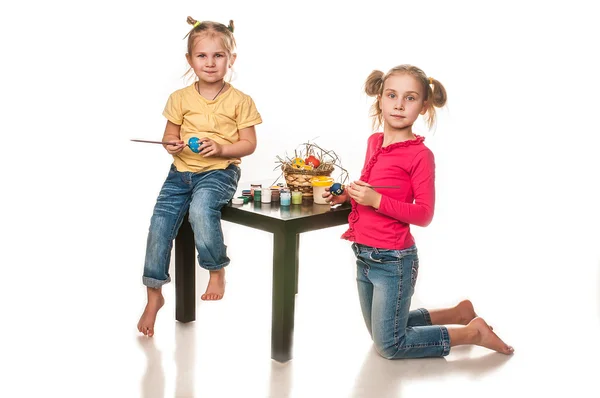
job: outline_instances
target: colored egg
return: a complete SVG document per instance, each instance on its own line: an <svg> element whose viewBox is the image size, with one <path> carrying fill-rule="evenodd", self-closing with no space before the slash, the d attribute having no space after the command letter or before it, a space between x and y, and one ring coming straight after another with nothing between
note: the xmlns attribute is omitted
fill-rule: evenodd
<svg viewBox="0 0 600 398"><path fill-rule="evenodd" d="M188 141L188 146L189 146L191 151L195 153L199 153L200 152L199 148L202 142L196 137L191 137Z"/></svg>
<svg viewBox="0 0 600 398"><path fill-rule="evenodd" d="M335 183L331 185L330 189L330 193L335 196L341 195L344 191L344 187L342 184L338 183Z"/></svg>
<svg viewBox="0 0 600 398"><path fill-rule="evenodd" d="M303 159L299 158L294 158L292 162L292 167L299 169L301 169L304 167L305 163Z"/></svg>
<svg viewBox="0 0 600 398"><path fill-rule="evenodd" d="M305 159L305 164L310 165L315 168L318 168L320 164L320 162L315 156L311 155Z"/></svg>

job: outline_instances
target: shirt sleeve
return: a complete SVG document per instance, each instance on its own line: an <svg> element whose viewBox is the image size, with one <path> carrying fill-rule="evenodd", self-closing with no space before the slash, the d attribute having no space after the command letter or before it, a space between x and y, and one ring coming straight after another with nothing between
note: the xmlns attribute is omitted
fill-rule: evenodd
<svg viewBox="0 0 600 398"><path fill-rule="evenodd" d="M251 97L246 97L240 104L238 108L237 122L237 126L238 130L242 130L242 129L256 125L262 123L261 117L256 107L254 102Z"/></svg>
<svg viewBox="0 0 600 398"><path fill-rule="evenodd" d="M163 114L168 120L177 125L182 125L183 121L182 99L178 92L175 92L170 95L166 105L164 109Z"/></svg>
<svg viewBox="0 0 600 398"><path fill-rule="evenodd" d="M406 223L424 227L430 224L433 218L435 202L435 163L433 153L428 149L422 151L417 154L411 166L411 184L413 189L414 203L409 203L390 198L389 196L382 196L378 212L385 215Z"/></svg>

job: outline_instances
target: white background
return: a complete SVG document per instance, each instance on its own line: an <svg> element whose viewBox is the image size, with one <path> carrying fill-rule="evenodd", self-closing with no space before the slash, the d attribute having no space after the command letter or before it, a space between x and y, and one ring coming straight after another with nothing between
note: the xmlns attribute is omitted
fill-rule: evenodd
<svg viewBox="0 0 600 398"><path fill-rule="evenodd" d="M352 178L359 177L370 127L368 112L371 100L365 96L361 85L373 68L385 71L398 64L413 63L446 85L449 106L439 112L436 132L418 128L437 158L437 201L435 221L427 228L413 231L430 261L465 261L492 284L484 289L524 295L536 309L552 307L552 313L599 318L599 248L599 96L597 42L600 32L588 1L521 1L374 1L352 3L345 1L264 2L228 0L219 2L177 1L104 1L100 2L40 1L3 2L0 11L1 68L0 89L2 199L1 296L3 344L40 333L56 333L62 318L90 312L85 299L105 293L110 304L110 290L131 291L132 300L140 299L140 281L120 278L120 269L142 266L147 227L154 202L171 161L161 146L131 143L130 138L160 139L166 122L161 114L169 93L184 86L187 17L235 23L238 54L232 85L252 96L265 122L257 127L258 145L255 154L243 159L243 181L278 177L274 160L309 139L337 152ZM535 294L549 274L561 275L556 286L545 287L548 297ZM574 296L560 297L561 283L580 285ZM540 279L524 281L517 276L525 269ZM451 275L452 262L441 279ZM485 267L477 263L485 255Z"/></svg>

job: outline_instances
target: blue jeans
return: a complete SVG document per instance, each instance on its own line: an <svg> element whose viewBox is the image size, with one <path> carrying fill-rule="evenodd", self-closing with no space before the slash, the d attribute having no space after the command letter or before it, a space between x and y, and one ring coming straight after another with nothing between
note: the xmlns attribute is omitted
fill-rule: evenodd
<svg viewBox="0 0 600 398"><path fill-rule="evenodd" d="M221 208L228 203L236 192L241 173L239 166L231 164L225 169L207 171L202 173L178 172L173 164L157 199L151 220L147 241L143 278L143 284L152 288L158 288L170 281L169 266L173 242L187 212L189 211L189 220L192 227L200 266L208 270L218 270L229 264L230 260L227 256L221 225Z"/></svg>
<svg viewBox="0 0 600 398"><path fill-rule="evenodd" d="M402 250L379 249L359 244L353 243L352 247L357 259L357 282L360 304L365 322L377 350L380 355L388 359L431 357L438 357L448 355L450 350L450 342L447 328L443 326L433 326L427 309L410 310L411 298L414 292L419 266L417 251L415 246Z"/></svg>

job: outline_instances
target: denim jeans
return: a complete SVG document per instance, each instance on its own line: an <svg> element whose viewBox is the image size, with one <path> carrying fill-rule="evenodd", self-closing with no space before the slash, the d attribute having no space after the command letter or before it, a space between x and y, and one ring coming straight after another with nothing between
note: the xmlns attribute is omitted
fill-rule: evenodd
<svg viewBox="0 0 600 398"><path fill-rule="evenodd" d="M366 325L379 354L388 359L435 357L448 355L450 350L450 342L447 328L443 326L433 326L427 309L418 309L410 311L411 298L414 292L419 266L417 251L415 246L402 250L379 249L359 244L353 243L352 247L357 259L357 282L360 304Z"/></svg>
<svg viewBox="0 0 600 398"><path fill-rule="evenodd" d="M200 266L208 270L217 270L229 264L221 226L221 208L230 201L236 191L241 174L240 168L232 164L225 169L207 171L202 173L180 172L172 165L157 199L151 220L147 241L143 278L143 284L149 287L157 288L170 281L169 266L173 242L187 212L189 211L189 220L192 227Z"/></svg>

